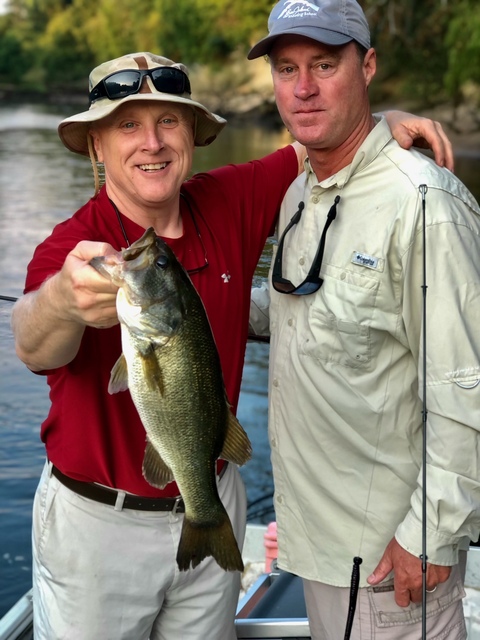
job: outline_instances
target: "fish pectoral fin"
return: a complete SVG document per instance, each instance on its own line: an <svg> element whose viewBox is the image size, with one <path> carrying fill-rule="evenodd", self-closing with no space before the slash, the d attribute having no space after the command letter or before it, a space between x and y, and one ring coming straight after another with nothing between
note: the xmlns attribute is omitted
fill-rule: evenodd
<svg viewBox="0 0 480 640"><path fill-rule="evenodd" d="M114 394L118 392L124 391L128 389L128 374L127 363L125 357L122 353L112 369L109 383L108 387L108 391L110 394Z"/></svg>
<svg viewBox="0 0 480 640"><path fill-rule="evenodd" d="M158 362L153 344L151 344L149 349L140 354L143 372L146 385L148 389L153 391L158 390L162 396L164 392L164 384L162 371Z"/></svg>
<svg viewBox="0 0 480 640"><path fill-rule="evenodd" d="M233 413L229 409L228 414L228 419L226 435L222 451L219 457L239 465L245 464L251 457L252 449L250 441L246 433Z"/></svg>
<svg viewBox="0 0 480 640"><path fill-rule="evenodd" d="M148 483L157 488L163 489L168 483L175 479L171 470L151 443L147 438L147 443L144 457L142 470L145 478Z"/></svg>

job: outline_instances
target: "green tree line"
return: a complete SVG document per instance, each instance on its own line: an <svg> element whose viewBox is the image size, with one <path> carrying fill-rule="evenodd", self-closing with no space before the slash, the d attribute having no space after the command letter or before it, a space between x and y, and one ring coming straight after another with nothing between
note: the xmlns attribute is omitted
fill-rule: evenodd
<svg viewBox="0 0 480 640"><path fill-rule="evenodd" d="M0 16L0 88L43 92L84 90L88 73L96 64L132 51L153 51L190 65L206 65L214 69L226 66L233 55L246 53L250 45L266 33L268 15L273 4L271 0L8 0L7 14ZM475 0L361 0L372 30L372 42L379 54L379 78L377 84L386 96L408 97L430 105L447 99L460 104L468 88L480 87L480 3Z"/></svg>

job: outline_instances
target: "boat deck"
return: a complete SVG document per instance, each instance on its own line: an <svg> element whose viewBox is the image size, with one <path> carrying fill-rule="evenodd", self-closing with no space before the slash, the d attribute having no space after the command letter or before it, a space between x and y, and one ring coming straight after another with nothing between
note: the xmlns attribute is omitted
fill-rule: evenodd
<svg viewBox="0 0 480 640"><path fill-rule="evenodd" d="M242 590L237 611L236 624L237 638L242 639L258 640L263 639L277 640L292 639L302 640L310 637L306 615L301 579L286 572L274 571L265 574L265 560L264 537L266 526L249 524L243 552L245 571L242 577ZM480 547L471 546L468 556L465 584L466 596L463 602L469 640L480 640ZM30 590L16 604L0 621L0 640L33 640L32 622L33 614Z"/></svg>

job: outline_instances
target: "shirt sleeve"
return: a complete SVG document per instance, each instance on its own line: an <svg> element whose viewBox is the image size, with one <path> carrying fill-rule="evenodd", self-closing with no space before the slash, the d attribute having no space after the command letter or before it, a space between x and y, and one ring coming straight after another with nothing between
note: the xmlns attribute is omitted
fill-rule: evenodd
<svg viewBox="0 0 480 640"><path fill-rule="evenodd" d="M42 243L38 245L28 266L24 294L38 289L47 278L60 271L69 252L73 250L79 241L89 239L91 234L81 225L80 225L72 218L57 225L50 236L45 239Z"/></svg>
<svg viewBox="0 0 480 640"><path fill-rule="evenodd" d="M262 282L259 287L253 287L251 291L250 313L249 320L249 330L253 335L262 336L269 336L269 310L270 298L268 286L266 282Z"/></svg>
<svg viewBox="0 0 480 640"><path fill-rule="evenodd" d="M458 563L458 550L469 540L478 540L480 528L480 342L478 328L480 313L480 226L478 214L460 199L439 190L429 189L426 203L436 218L427 224L425 264L426 280L426 344L427 472L427 554L430 563L442 565L452 565ZM423 234L418 225L408 254L404 257L405 275L404 321L413 356L418 361L419 397L423 399L423 372L424 364L422 319L423 315ZM411 509L396 531L396 539L408 551L417 556L421 554L422 510L422 472L420 468L416 489L411 497Z"/></svg>

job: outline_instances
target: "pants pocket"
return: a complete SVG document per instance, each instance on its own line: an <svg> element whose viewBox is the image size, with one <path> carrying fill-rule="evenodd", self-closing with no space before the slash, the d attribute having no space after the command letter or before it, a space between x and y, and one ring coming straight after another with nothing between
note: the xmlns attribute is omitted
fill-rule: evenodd
<svg viewBox="0 0 480 640"><path fill-rule="evenodd" d="M58 482L50 476L50 463L46 462L34 499L33 512L33 526L32 531L34 552L36 552L39 559L42 555L48 536L50 515L58 488Z"/></svg>
<svg viewBox="0 0 480 640"><path fill-rule="evenodd" d="M434 593L427 593L426 614L428 630L428 637L432 640L443 638L459 639L465 637L464 633L463 608L461 601L465 594L458 566L454 566L450 577L445 583L439 584ZM405 626L405 637L410 637L408 627L420 624L422 619L422 605L413 603L404 608L397 605L394 598L393 579L375 587L369 587L367 590L374 624L377 629L382 629ZM440 618L442 624L438 624ZM453 608L448 612L449 607Z"/></svg>

